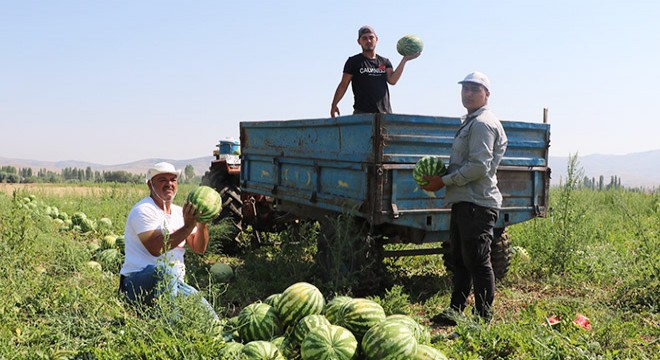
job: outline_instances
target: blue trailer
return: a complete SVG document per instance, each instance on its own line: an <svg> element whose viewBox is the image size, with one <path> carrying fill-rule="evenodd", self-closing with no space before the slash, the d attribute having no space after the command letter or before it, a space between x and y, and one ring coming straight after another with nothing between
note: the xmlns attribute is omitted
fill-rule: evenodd
<svg viewBox="0 0 660 360"><path fill-rule="evenodd" d="M428 155L440 156L447 164L454 136L460 125L460 118L394 114L364 114L333 118L300 120L240 122L241 163L240 186L242 192L268 197L277 211L303 218L321 220L347 212L367 223L371 234L378 234L381 242L396 243L435 243L439 246L393 251L384 255L400 256L439 253L447 253L450 210L444 199L444 189L437 192L424 191L413 180L412 173L415 163L422 157ZM543 123L502 121L509 141L507 150L498 169L498 186L503 196L503 206L496 227L498 238L493 245L503 247L500 251L504 264L496 265L497 253L493 253L496 275L502 277L508 268L509 252L505 227L539 217L546 217L550 177L548 158L550 128L545 116Z"/></svg>

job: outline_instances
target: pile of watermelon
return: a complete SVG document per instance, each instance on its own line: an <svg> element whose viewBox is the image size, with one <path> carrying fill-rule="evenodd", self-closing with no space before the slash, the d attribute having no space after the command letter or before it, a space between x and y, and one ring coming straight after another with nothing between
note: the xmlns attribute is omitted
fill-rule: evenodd
<svg viewBox="0 0 660 360"><path fill-rule="evenodd" d="M326 302L321 292L314 285L304 282L299 282L290 286L281 293L269 295L263 302L258 301L247 306L235 317L229 319L226 325L224 338L226 342L220 354L220 359L284 359L321 360L328 359L349 360L364 359L368 360L399 359L421 360L426 359L448 359L442 352L429 345L430 337L426 328L409 316L396 314L388 316L377 302L364 298L354 298L346 296L336 296Z"/></svg>

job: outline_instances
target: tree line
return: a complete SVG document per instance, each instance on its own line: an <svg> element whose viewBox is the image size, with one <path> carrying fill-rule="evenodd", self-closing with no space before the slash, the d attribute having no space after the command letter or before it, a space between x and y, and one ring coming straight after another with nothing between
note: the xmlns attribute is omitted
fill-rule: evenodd
<svg viewBox="0 0 660 360"><path fill-rule="evenodd" d="M14 166L0 166L0 183L102 183L106 182L127 183L143 183L145 178L145 174L137 174L122 170L116 171L102 171L94 170L89 166L84 169L73 167L64 168L59 172L54 171L43 168L36 171L31 168L18 168ZM199 182L199 177L195 176L193 165L187 165L181 177L181 182Z"/></svg>

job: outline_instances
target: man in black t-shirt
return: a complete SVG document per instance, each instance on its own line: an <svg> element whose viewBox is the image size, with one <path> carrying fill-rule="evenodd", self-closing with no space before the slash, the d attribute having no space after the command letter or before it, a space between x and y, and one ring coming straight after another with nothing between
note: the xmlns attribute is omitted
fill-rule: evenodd
<svg viewBox="0 0 660 360"><path fill-rule="evenodd" d="M395 85L401 77L406 62L418 57L420 53L404 56L395 71L389 59L376 54L376 46L378 38L373 28L369 26L362 26L358 32L358 43L362 49L362 53L349 57L344 66L343 75L334 95L331 107L331 118L340 115L338 104L351 83L354 96L354 114L365 113L391 113L388 84Z"/></svg>

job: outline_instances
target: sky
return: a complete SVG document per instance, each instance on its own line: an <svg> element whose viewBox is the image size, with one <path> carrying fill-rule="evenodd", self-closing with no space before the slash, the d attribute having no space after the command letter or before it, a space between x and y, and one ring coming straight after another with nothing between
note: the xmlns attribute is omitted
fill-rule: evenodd
<svg viewBox="0 0 660 360"><path fill-rule="evenodd" d="M329 118L330 105L347 57L360 52L356 32L363 24L375 27L379 40L376 51L397 66L402 58L396 51L396 41L405 34L415 34L425 41L421 57L407 63L402 77L390 90L393 113L457 117L464 114L457 82L474 70L486 73L491 81L490 107L500 119L542 123L543 109L548 108L551 137L550 156L635 153L660 149L660 119L656 110L660 93L660 0L449 1L441 0L379 2L288 0L271 1L71 0L0 0L0 157L52 161L74 160L111 165L152 158L181 160L209 156L222 138L239 136L239 122ZM339 105L342 116L352 114L353 96L350 88Z"/></svg>

